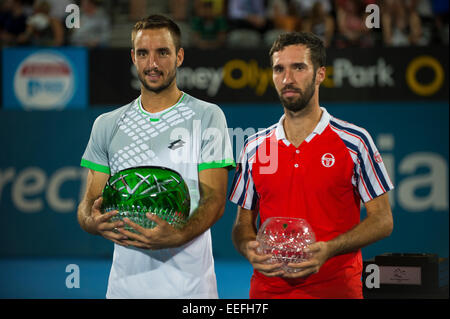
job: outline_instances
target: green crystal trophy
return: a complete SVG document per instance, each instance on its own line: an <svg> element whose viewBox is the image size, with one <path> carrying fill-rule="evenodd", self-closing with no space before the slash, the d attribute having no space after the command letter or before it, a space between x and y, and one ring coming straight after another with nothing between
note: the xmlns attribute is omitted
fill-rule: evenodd
<svg viewBox="0 0 450 319"><path fill-rule="evenodd" d="M182 227L187 221L190 211L190 199L189 190L185 182L179 173L168 168L152 166L143 166L123 170L110 177L103 191L102 212L106 213L117 209L118 213L109 220L113 222L127 218L145 228L152 228L157 225L146 217L147 212L155 214L176 228ZM125 224L124 229L137 233L137 231L129 226Z"/></svg>

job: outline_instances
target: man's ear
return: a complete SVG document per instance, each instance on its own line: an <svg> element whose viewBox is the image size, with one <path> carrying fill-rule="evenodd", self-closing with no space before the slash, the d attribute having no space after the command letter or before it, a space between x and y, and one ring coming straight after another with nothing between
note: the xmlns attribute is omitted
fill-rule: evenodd
<svg viewBox="0 0 450 319"><path fill-rule="evenodd" d="M135 58L134 49L131 49L131 58L134 65L135 63Z"/></svg>
<svg viewBox="0 0 450 319"><path fill-rule="evenodd" d="M182 48L180 48L177 53L177 67L180 67L182 64L184 60L184 49Z"/></svg>
<svg viewBox="0 0 450 319"><path fill-rule="evenodd" d="M324 67L319 67L316 72L316 84L319 85L325 80L326 74L326 67L322 66Z"/></svg>

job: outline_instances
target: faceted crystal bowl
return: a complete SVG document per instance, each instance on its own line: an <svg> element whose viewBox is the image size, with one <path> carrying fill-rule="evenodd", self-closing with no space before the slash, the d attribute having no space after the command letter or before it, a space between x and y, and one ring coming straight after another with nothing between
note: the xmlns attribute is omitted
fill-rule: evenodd
<svg viewBox="0 0 450 319"><path fill-rule="evenodd" d="M266 263L283 263L282 268L288 272L295 272L296 270L287 266L290 263L299 263L307 260L311 257L310 253L304 251L306 247L316 241L314 232L306 220L298 218L278 217L270 217L263 223L258 231L256 239L259 244L257 252L260 254L271 254L272 258Z"/></svg>
<svg viewBox="0 0 450 319"><path fill-rule="evenodd" d="M181 227L186 223L189 216L190 208L190 197L188 188L185 182L179 173L173 170L167 168L151 166L146 166L127 169L121 171L110 177L103 191L102 212L105 213L116 209L119 213L110 219L111 222L121 220L125 217L145 228L152 228L157 225L146 217L147 212L155 214L167 222L175 227ZM125 229L133 232L137 232L126 224Z"/></svg>

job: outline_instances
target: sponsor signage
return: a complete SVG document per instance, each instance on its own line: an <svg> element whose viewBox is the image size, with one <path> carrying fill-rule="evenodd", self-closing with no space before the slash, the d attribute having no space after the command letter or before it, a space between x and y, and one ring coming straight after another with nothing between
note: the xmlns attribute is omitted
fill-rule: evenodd
<svg viewBox="0 0 450 319"><path fill-rule="evenodd" d="M85 49L79 48L37 49L8 48L3 50L3 104L5 109L48 110L75 108L87 108L87 103L87 59L87 53Z"/></svg>
<svg viewBox="0 0 450 319"><path fill-rule="evenodd" d="M448 48L378 48L376 49L329 49L327 53L327 69L326 78L320 89L321 101L335 101L339 102L356 101L393 101L448 100ZM273 86L271 69L267 49L251 50L226 50L210 51L186 49L185 59L177 74L177 83L181 89L199 98L217 103L240 103L244 102L257 103L278 102L278 97ZM90 105L115 105L128 103L139 95L140 85L136 70L131 61L130 49L106 49L91 51L90 56Z"/></svg>

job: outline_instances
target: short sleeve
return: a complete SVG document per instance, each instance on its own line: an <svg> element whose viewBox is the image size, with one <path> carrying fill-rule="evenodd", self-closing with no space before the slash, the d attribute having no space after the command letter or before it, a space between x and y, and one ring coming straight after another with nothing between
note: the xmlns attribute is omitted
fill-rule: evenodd
<svg viewBox="0 0 450 319"><path fill-rule="evenodd" d="M249 145L247 140L242 149L237 163L229 197L230 201L244 208L249 210L253 210L257 208L258 198L252 175L252 163L248 159Z"/></svg>
<svg viewBox="0 0 450 319"><path fill-rule="evenodd" d="M208 112L206 116L202 120L201 127L202 137L199 166L198 170L200 171L205 169L225 167L231 168L235 166L235 164L226 120L224 113L218 106L214 106Z"/></svg>
<svg viewBox="0 0 450 319"><path fill-rule="evenodd" d="M102 116L99 116L94 122L88 144L82 157L80 165L84 167L90 168L90 169L108 174L110 174L109 162L108 157L108 131Z"/></svg>
<svg viewBox="0 0 450 319"><path fill-rule="evenodd" d="M359 194L363 202L367 202L393 189L394 187L389 177L381 156L372 138L368 132L364 130L364 131L357 135L355 134L358 138L357 148L356 152L357 156L355 163L355 187L357 187Z"/></svg>

